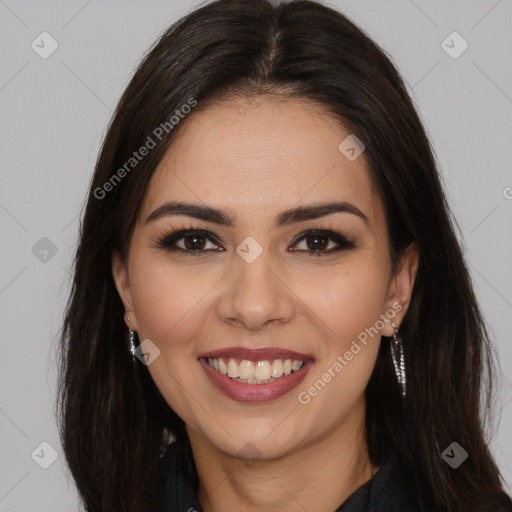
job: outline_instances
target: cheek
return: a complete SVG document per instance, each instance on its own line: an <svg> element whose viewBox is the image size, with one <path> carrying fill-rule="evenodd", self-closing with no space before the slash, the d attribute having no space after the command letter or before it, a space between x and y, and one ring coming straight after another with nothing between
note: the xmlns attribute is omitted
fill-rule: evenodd
<svg viewBox="0 0 512 512"><path fill-rule="evenodd" d="M137 320L140 340L149 339L156 344L161 353L148 368L154 382L169 405L180 417L192 420L197 413L194 409L195 399L190 396L199 396L199 390L195 389L196 384L191 377L198 368L194 358L197 348L196 341L200 336L206 313L207 302L204 297L207 291L215 284L207 275L204 280L194 279L190 272L178 267L163 263L152 255L142 253L133 259L130 270L132 293Z"/></svg>
<svg viewBox="0 0 512 512"><path fill-rule="evenodd" d="M185 270L176 266L170 265L151 255L143 254L134 257L130 271L132 292L139 330L139 337L149 338L153 341L163 350L193 348L186 341L192 338L201 324L199 319L203 314L204 295L214 284L206 274L202 280L196 279Z"/></svg>
<svg viewBox="0 0 512 512"><path fill-rule="evenodd" d="M328 271L324 270L313 277L302 277L296 286L297 294L307 305L321 322L325 334L331 341L329 349L341 350L361 333L374 326L379 319L387 293L388 276L385 265L373 265L370 258L357 257L343 265L333 267Z"/></svg>
<svg viewBox="0 0 512 512"><path fill-rule="evenodd" d="M300 389L299 402L315 408L318 417L330 417L334 425L340 423L358 402L371 376L379 350L381 325L377 325L386 295L387 274L376 266L370 265L360 258L358 262L316 280L315 293L309 295L308 305L321 320L324 343L319 345L318 350L319 359L311 374Z"/></svg>

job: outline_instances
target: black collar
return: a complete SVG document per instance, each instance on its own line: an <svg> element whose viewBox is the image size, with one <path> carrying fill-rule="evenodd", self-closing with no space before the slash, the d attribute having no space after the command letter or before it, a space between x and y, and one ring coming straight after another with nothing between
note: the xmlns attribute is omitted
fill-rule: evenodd
<svg viewBox="0 0 512 512"><path fill-rule="evenodd" d="M413 484L406 470L397 453L393 453L385 464L380 467L373 477L353 492L334 512L417 512L419 508ZM162 494L163 504L162 512L194 510L198 512L202 512L195 491L197 487L197 476L189 443L179 442L172 442L159 461L158 488Z"/></svg>

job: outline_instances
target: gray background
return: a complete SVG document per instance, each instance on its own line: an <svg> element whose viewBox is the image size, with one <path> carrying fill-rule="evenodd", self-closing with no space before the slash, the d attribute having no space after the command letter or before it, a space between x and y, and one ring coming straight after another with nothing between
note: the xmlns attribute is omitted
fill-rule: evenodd
<svg viewBox="0 0 512 512"><path fill-rule="evenodd" d="M0 300L2 343L0 401L0 512L53 512L81 510L62 455L54 415L56 374L55 347L69 282L69 270L78 228L78 217L106 126L116 103L144 51L170 23L199 4L188 1L143 1L54 0L48 1L0 0L0 152L1 156L0 223L3 242L0 251ZM512 308L512 274L510 270L512 195L511 151L512 119L512 0L446 1L409 0L375 1L336 0L333 4L366 30L390 55L404 77L423 118L444 175L450 204L458 221L479 300L491 327L503 373L496 418L495 436L490 445L508 483L508 492L512 491L512 347L510 340ZM49 58L43 59L30 46L43 30L49 32L60 46ZM455 30L470 44L467 50L455 60L446 53L441 43ZM37 448L46 440L60 455L48 469L43 469L30 457L36 447L41 463L50 456L48 449ZM461 49L460 41L447 39L454 52Z"/></svg>

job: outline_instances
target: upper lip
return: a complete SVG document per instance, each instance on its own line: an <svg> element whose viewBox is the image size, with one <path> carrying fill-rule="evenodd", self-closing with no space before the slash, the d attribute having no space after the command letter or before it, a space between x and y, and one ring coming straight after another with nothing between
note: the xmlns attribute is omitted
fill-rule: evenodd
<svg viewBox="0 0 512 512"><path fill-rule="evenodd" d="M276 347L265 347L250 349L251 348L240 347L229 347L203 353L199 355L199 358L229 358L246 360L254 362L265 360L286 359L305 361L314 358L310 355Z"/></svg>

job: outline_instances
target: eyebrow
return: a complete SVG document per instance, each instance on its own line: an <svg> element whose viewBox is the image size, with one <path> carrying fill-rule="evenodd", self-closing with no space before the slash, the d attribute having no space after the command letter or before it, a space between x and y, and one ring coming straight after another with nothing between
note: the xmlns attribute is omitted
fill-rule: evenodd
<svg viewBox="0 0 512 512"><path fill-rule="evenodd" d="M152 212L145 220L145 224L155 220L166 216L181 215L192 217L224 226L232 227L235 225L236 217L227 211L200 204L182 202L180 201L168 201ZM368 217L356 206L350 202L342 201L340 202L323 203L303 206L283 211L277 217L275 221L275 227L281 227L326 216L335 213L347 213L352 214L360 218L370 227Z"/></svg>

